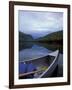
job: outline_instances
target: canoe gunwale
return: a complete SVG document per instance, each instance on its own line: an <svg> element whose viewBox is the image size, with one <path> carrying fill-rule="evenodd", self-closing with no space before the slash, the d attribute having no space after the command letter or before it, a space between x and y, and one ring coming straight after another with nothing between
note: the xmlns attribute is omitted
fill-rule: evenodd
<svg viewBox="0 0 72 90"><path fill-rule="evenodd" d="M50 71L49 70L58 58L59 54L59 50L54 51L58 53L57 54L55 58L51 64L45 71L45 72L42 73L39 77L39 78L43 77L46 73L46 72ZM51 55L55 52L51 53L49 54Z"/></svg>

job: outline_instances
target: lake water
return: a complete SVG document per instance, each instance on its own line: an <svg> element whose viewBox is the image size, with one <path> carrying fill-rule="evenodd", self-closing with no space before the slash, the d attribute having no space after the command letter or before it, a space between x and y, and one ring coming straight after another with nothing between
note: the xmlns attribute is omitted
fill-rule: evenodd
<svg viewBox="0 0 72 90"><path fill-rule="evenodd" d="M26 61L26 60L38 58L42 56L48 55L48 53L52 52L52 51L45 48L41 46L35 45L33 45L32 48L24 49L20 51L19 56L19 60L22 61Z"/></svg>
<svg viewBox="0 0 72 90"><path fill-rule="evenodd" d="M55 50L50 50L50 47L49 49L44 46L38 44L37 46L37 44L33 44L31 47L27 48L25 48L19 51L19 60L21 61L25 61L38 58L44 56L49 54L47 53L53 52ZM60 76L58 77L63 76L63 54L61 53L59 53L58 64L58 69L57 76ZM52 46L52 48L53 48L53 47Z"/></svg>

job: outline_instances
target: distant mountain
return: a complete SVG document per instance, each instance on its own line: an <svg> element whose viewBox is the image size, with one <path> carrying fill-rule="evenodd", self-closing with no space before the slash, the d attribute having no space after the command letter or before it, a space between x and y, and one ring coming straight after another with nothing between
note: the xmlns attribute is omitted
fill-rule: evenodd
<svg viewBox="0 0 72 90"><path fill-rule="evenodd" d="M40 42L49 41L58 41L63 40L63 31L56 31L58 32L54 32L43 37L41 37L35 40L38 41L42 41Z"/></svg>
<svg viewBox="0 0 72 90"><path fill-rule="evenodd" d="M20 42L27 41L32 41L33 40L32 36L19 31L19 40Z"/></svg>

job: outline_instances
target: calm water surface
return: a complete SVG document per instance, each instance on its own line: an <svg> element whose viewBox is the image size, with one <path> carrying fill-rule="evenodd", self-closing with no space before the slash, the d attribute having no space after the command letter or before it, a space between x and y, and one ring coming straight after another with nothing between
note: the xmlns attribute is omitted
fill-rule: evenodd
<svg viewBox="0 0 72 90"><path fill-rule="evenodd" d="M36 45L33 45L32 48L24 49L19 52L19 60L22 61L26 61L26 60L38 58L42 56L49 55L47 54L53 51L47 49L44 47Z"/></svg>

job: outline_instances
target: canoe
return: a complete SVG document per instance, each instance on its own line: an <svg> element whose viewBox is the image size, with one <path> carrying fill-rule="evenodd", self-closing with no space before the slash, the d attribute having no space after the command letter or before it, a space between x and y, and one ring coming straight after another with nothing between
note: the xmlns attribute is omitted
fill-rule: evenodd
<svg viewBox="0 0 72 90"><path fill-rule="evenodd" d="M19 61L19 77L20 79L31 78L45 78L51 76L55 69L58 63L59 50L56 50L56 51L49 53L47 54L49 55L42 56L38 58L33 59L24 61Z"/></svg>

